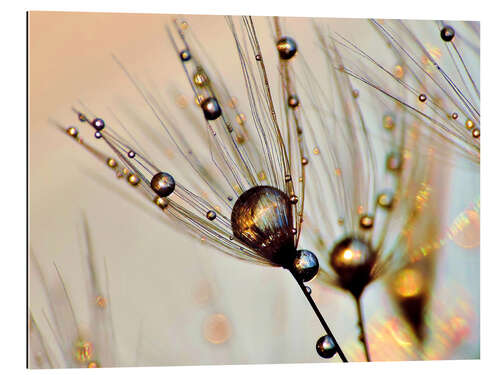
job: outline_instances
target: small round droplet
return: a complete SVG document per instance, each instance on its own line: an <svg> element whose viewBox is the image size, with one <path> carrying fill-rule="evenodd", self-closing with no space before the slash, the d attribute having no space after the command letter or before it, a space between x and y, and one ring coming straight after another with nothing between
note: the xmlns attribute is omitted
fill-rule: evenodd
<svg viewBox="0 0 500 375"><path fill-rule="evenodd" d="M182 50L179 54L181 60L185 62L190 60L191 58L191 52L190 54L189 50Z"/></svg>
<svg viewBox="0 0 500 375"><path fill-rule="evenodd" d="M207 210L206 216L208 220L212 221L216 219L217 215L215 211L211 210L209 210L208 212Z"/></svg>
<svg viewBox="0 0 500 375"><path fill-rule="evenodd" d="M473 129L475 126L474 122L470 119L468 119L465 124L466 128L469 130Z"/></svg>
<svg viewBox="0 0 500 375"><path fill-rule="evenodd" d="M389 171L396 172L400 171L403 163L401 155L399 152L391 152L387 157L386 162L386 166Z"/></svg>
<svg viewBox="0 0 500 375"><path fill-rule="evenodd" d="M394 71L394 76L398 79L402 79L404 77L405 73L403 66L402 66L398 64L398 65L395 66Z"/></svg>
<svg viewBox="0 0 500 375"><path fill-rule="evenodd" d="M479 138L480 136L480 130L476 128L474 130L473 128L472 135L475 138Z"/></svg>
<svg viewBox="0 0 500 375"><path fill-rule="evenodd" d="M199 68L195 73L193 76L193 81L197 87L203 87L207 85L209 81L208 77L204 71L202 70L204 69Z"/></svg>
<svg viewBox="0 0 500 375"><path fill-rule="evenodd" d="M374 220L373 216L369 215L362 215L359 222L361 228L366 230L371 229L372 229L374 224Z"/></svg>
<svg viewBox="0 0 500 375"><path fill-rule="evenodd" d="M337 350L337 349L333 340L331 336L327 335L326 335L319 338L316 344L316 349L318 354L323 358L331 358L336 354Z"/></svg>
<svg viewBox="0 0 500 375"><path fill-rule="evenodd" d="M116 160L112 158L108 158L107 161L107 165L111 168L113 169L117 167L118 164L117 164Z"/></svg>
<svg viewBox="0 0 500 375"><path fill-rule="evenodd" d="M308 286L305 287L307 293L310 294L312 293L312 291L310 287Z"/></svg>
<svg viewBox="0 0 500 375"><path fill-rule="evenodd" d="M96 139L101 139L102 137L102 133L98 131L96 131L94 135Z"/></svg>
<svg viewBox="0 0 500 375"><path fill-rule="evenodd" d="M291 175L287 174L286 176L285 174L285 182L291 182L292 180L292 179Z"/></svg>
<svg viewBox="0 0 500 375"><path fill-rule="evenodd" d="M86 122L87 120L86 116L83 114L82 113L78 113L78 118L80 122Z"/></svg>
<svg viewBox="0 0 500 375"><path fill-rule="evenodd" d="M288 98L288 105L290 108L294 108L298 107L300 103L299 99L297 95L290 95Z"/></svg>
<svg viewBox="0 0 500 375"><path fill-rule="evenodd" d="M90 368L99 368L100 366L98 362L96 361L91 361L89 362L87 367Z"/></svg>
<svg viewBox="0 0 500 375"><path fill-rule="evenodd" d="M217 99L213 97L211 97L204 99L200 104L204 114L206 120L214 120L221 116L222 112L222 111L218 103Z"/></svg>
<svg viewBox="0 0 500 375"><path fill-rule="evenodd" d="M297 196L296 195L292 195L291 197L290 195L290 203L293 204L297 204L299 200Z"/></svg>
<svg viewBox="0 0 500 375"><path fill-rule="evenodd" d="M207 318L204 325L204 336L206 340L213 344L222 344L228 340L231 337L232 331L230 322L226 316L222 314L214 314Z"/></svg>
<svg viewBox="0 0 500 375"><path fill-rule="evenodd" d="M159 196L154 199L154 203L163 210L163 209L167 208L168 204L168 199L167 199L164 197L159 197Z"/></svg>
<svg viewBox="0 0 500 375"><path fill-rule="evenodd" d="M454 29L450 26L446 25L441 30L440 35L442 40L446 42L451 42L453 39L455 35L455 33Z"/></svg>
<svg viewBox="0 0 500 375"><path fill-rule="evenodd" d="M383 192L385 193L380 193L377 198L377 203L381 208L388 209L392 208L393 202L393 197L391 193L389 193Z"/></svg>
<svg viewBox="0 0 500 375"><path fill-rule="evenodd" d="M357 89L353 89L352 94L352 95L354 98L358 98L359 96L359 90Z"/></svg>
<svg viewBox="0 0 500 375"><path fill-rule="evenodd" d="M166 197L170 195L175 189L175 181L173 176L168 173L164 172L160 172L155 174L151 180L150 185L154 192L160 197Z"/></svg>
<svg viewBox="0 0 500 375"><path fill-rule="evenodd" d="M384 128L388 130L392 130L393 129L395 124L393 115L391 114L385 114L383 117L383 124Z"/></svg>
<svg viewBox="0 0 500 375"><path fill-rule="evenodd" d="M453 120L454 118L454 120L458 119L458 114L455 112L453 112L451 116Z"/></svg>
<svg viewBox="0 0 500 375"><path fill-rule="evenodd" d="M107 304L107 301L105 297L103 296L98 296L96 299L96 305L100 307L101 308L105 308Z"/></svg>
<svg viewBox="0 0 500 375"><path fill-rule="evenodd" d="M138 176L134 174L130 174L127 179L129 183L133 186L137 186L140 182L140 180Z"/></svg>
<svg viewBox="0 0 500 375"><path fill-rule="evenodd" d="M297 51L297 45L295 41L291 38L289 37L281 37L276 44L276 45L279 55L282 60L288 60L295 56L295 55Z"/></svg>
<svg viewBox="0 0 500 375"><path fill-rule="evenodd" d="M293 262L292 272L303 282L307 282L313 279L317 275L319 268L319 263L317 258L313 252L306 250L299 250Z"/></svg>
<svg viewBox="0 0 500 375"><path fill-rule="evenodd" d="M257 61L261 61L262 60L262 56L259 54L257 54L256 53L255 58Z"/></svg>
<svg viewBox="0 0 500 375"><path fill-rule="evenodd" d="M137 155L136 154L133 150L130 150L127 155L128 155L129 158L133 158Z"/></svg>
<svg viewBox="0 0 500 375"><path fill-rule="evenodd" d="M424 102L427 100L427 96L424 94L420 94L418 98L419 101L423 103Z"/></svg>
<svg viewBox="0 0 500 375"><path fill-rule="evenodd" d="M307 157L302 157L301 161L302 165L307 165L308 163L309 162Z"/></svg>
<svg viewBox="0 0 500 375"><path fill-rule="evenodd" d="M105 122L101 119L99 118L95 118L92 122L92 126L93 126L95 130L99 131L103 130L105 126Z"/></svg>
<svg viewBox="0 0 500 375"><path fill-rule="evenodd" d="M77 128L73 127L68 127L66 131L68 135L69 135L75 138L78 136L78 132L79 133Z"/></svg>

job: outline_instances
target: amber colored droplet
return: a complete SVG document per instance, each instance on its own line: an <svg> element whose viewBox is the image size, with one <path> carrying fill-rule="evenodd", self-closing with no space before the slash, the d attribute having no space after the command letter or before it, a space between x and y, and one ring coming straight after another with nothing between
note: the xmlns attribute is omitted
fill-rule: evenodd
<svg viewBox="0 0 500 375"><path fill-rule="evenodd" d="M395 124L393 116L391 114L387 114L383 116L383 124L384 128L388 130L392 130L393 129Z"/></svg>
<svg viewBox="0 0 500 375"><path fill-rule="evenodd" d="M307 157L302 157L301 161L302 165L307 165L309 161Z"/></svg>
<svg viewBox="0 0 500 375"><path fill-rule="evenodd" d="M316 155L318 155L320 152L319 148L315 147L313 150L313 153Z"/></svg>
<svg viewBox="0 0 500 375"><path fill-rule="evenodd" d="M102 296L98 296L96 299L96 303L99 307L104 308L106 307L107 303L106 298Z"/></svg>
<svg viewBox="0 0 500 375"><path fill-rule="evenodd" d="M108 158L107 161L107 165L111 168L113 169L117 167L117 163L115 159L111 158Z"/></svg>
<svg viewBox="0 0 500 375"><path fill-rule="evenodd" d="M352 92L352 96L355 98L358 98L359 96L359 91L358 89L354 89Z"/></svg>
<svg viewBox="0 0 500 375"><path fill-rule="evenodd" d="M474 130L473 128L472 135L475 138L479 138L480 136L480 130L476 128Z"/></svg>
<svg viewBox="0 0 500 375"><path fill-rule="evenodd" d="M213 344L222 344L228 340L231 337L232 331L230 323L227 317L223 314L219 314L210 315L206 320L204 326L204 336L206 340Z"/></svg>
<svg viewBox="0 0 500 375"><path fill-rule="evenodd" d="M241 126L244 125L244 124L246 120L246 116L242 113L241 113L237 115L236 118L237 123Z"/></svg>
<svg viewBox="0 0 500 375"><path fill-rule="evenodd" d="M259 181L263 181L266 180L266 173L263 171L261 171L259 172L257 178L258 176Z"/></svg>
<svg viewBox="0 0 500 375"><path fill-rule="evenodd" d="M98 362L96 361L93 361L89 362L87 367L90 368L99 368L100 366Z"/></svg>
<svg viewBox="0 0 500 375"><path fill-rule="evenodd" d="M454 120L458 119L459 116L458 115L456 112L453 112L451 116L453 120L454 118Z"/></svg>
<svg viewBox="0 0 500 375"><path fill-rule="evenodd" d="M369 229L373 228L374 223L374 219L373 216L369 215L362 215L359 222L361 228L364 229Z"/></svg>
<svg viewBox="0 0 500 375"><path fill-rule="evenodd" d="M209 83L209 79L203 69L199 68L198 68L194 74L193 77L193 81L197 87L203 87L205 86Z"/></svg>
<svg viewBox="0 0 500 375"><path fill-rule="evenodd" d="M167 208L168 204L168 199L164 197L159 197L159 196L154 199L154 203L163 210L163 209Z"/></svg>
<svg viewBox="0 0 500 375"><path fill-rule="evenodd" d="M469 130L473 129L475 126L474 122L470 119L468 119L465 124L466 128Z"/></svg>
<svg viewBox="0 0 500 375"><path fill-rule="evenodd" d="M394 75L396 78L401 79L403 78L405 73L404 68L400 65L396 65L394 69Z"/></svg>
<svg viewBox="0 0 500 375"><path fill-rule="evenodd" d="M410 268L399 271L395 278L393 282L393 289L397 296L401 298L411 298L416 297L423 292L424 283L424 279L420 271Z"/></svg>
<svg viewBox="0 0 500 375"><path fill-rule="evenodd" d="M237 133L235 139L236 137L236 141L238 144L242 144L245 143L245 139L246 140L244 135L239 133Z"/></svg>
<svg viewBox="0 0 500 375"><path fill-rule="evenodd" d="M389 209L392 208L393 202L393 198L392 194L388 193L382 193L378 195L377 200L377 204L381 207L385 209Z"/></svg>
<svg viewBox="0 0 500 375"><path fill-rule="evenodd" d="M77 137L79 132L78 131L75 127L68 127L66 131L68 135L69 135L75 138Z"/></svg>
<svg viewBox="0 0 500 375"><path fill-rule="evenodd" d="M290 265L294 258L296 251L294 243L292 206L288 195L280 190L270 186L256 186L242 193L235 203L231 215L231 223L234 236L265 258L274 263L285 267Z"/></svg>
<svg viewBox="0 0 500 375"><path fill-rule="evenodd" d="M299 99L297 95L290 95L288 99L288 106L291 108L296 108L298 107L300 103Z"/></svg>
<svg viewBox="0 0 500 375"><path fill-rule="evenodd" d="M135 186L137 186L140 182L140 180L138 176L134 174L129 174L127 178L128 181L130 185Z"/></svg>

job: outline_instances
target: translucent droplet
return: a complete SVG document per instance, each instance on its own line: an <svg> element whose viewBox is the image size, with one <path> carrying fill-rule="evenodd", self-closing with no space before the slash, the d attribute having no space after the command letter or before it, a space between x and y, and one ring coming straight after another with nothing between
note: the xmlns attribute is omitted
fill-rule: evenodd
<svg viewBox="0 0 500 375"><path fill-rule="evenodd" d="M230 337L232 333L231 326L229 321L227 317L223 314L218 314L210 315L206 320L204 326L204 336L206 340L213 344L221 344L227 341Z"/></svg>

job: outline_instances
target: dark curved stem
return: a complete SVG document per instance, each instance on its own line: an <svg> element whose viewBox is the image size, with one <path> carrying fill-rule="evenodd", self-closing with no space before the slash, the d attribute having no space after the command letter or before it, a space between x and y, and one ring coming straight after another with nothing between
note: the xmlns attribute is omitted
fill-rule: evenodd
<svg viewBox="0 0 500 375"><path fill-rule="evenodd" d="M360 341L363 345L364 350L367 362L371 362L365 330L365 328L362 310L361 305L361 298L359 297L354 297L356 302L356 306L358 319L358 323L360 330Z"/></svg>
<svg viewBox="0 0 500 375"><path fill-rule="evenodd" d="M343 362L348 362L346 357L336 339L332 332L328 326L316 304L307 290L303 282L292 272L291 272L298 284L306 298L310 304L320 322L326 332L333 340L337 349L337 353Z"/></svg>

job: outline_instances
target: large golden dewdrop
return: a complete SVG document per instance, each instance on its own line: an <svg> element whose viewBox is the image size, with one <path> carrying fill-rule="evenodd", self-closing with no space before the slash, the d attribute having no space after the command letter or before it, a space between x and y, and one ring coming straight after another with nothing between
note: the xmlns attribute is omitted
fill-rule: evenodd
<svg viewBox="0 0 500 375"><path fill-rule="evenodd" d="M279 189L269 186L256 186L244 192L235 203L231 215L232 228L234 236L273 263L286 267L290 266L296 254L294 243L292 207L288 196Z"/></svg>
<svg viewBox="0 0 500 375"><path fill-rule="evenodd" d="M355 297L359 297L363 291L365 287L369 284L372 279L372 272L376 259L376 254L371 248L369 244L359 238L347 237L335 245L334 249L330 255L330 264L338 275L341 286L352 293Z"/></svg>

